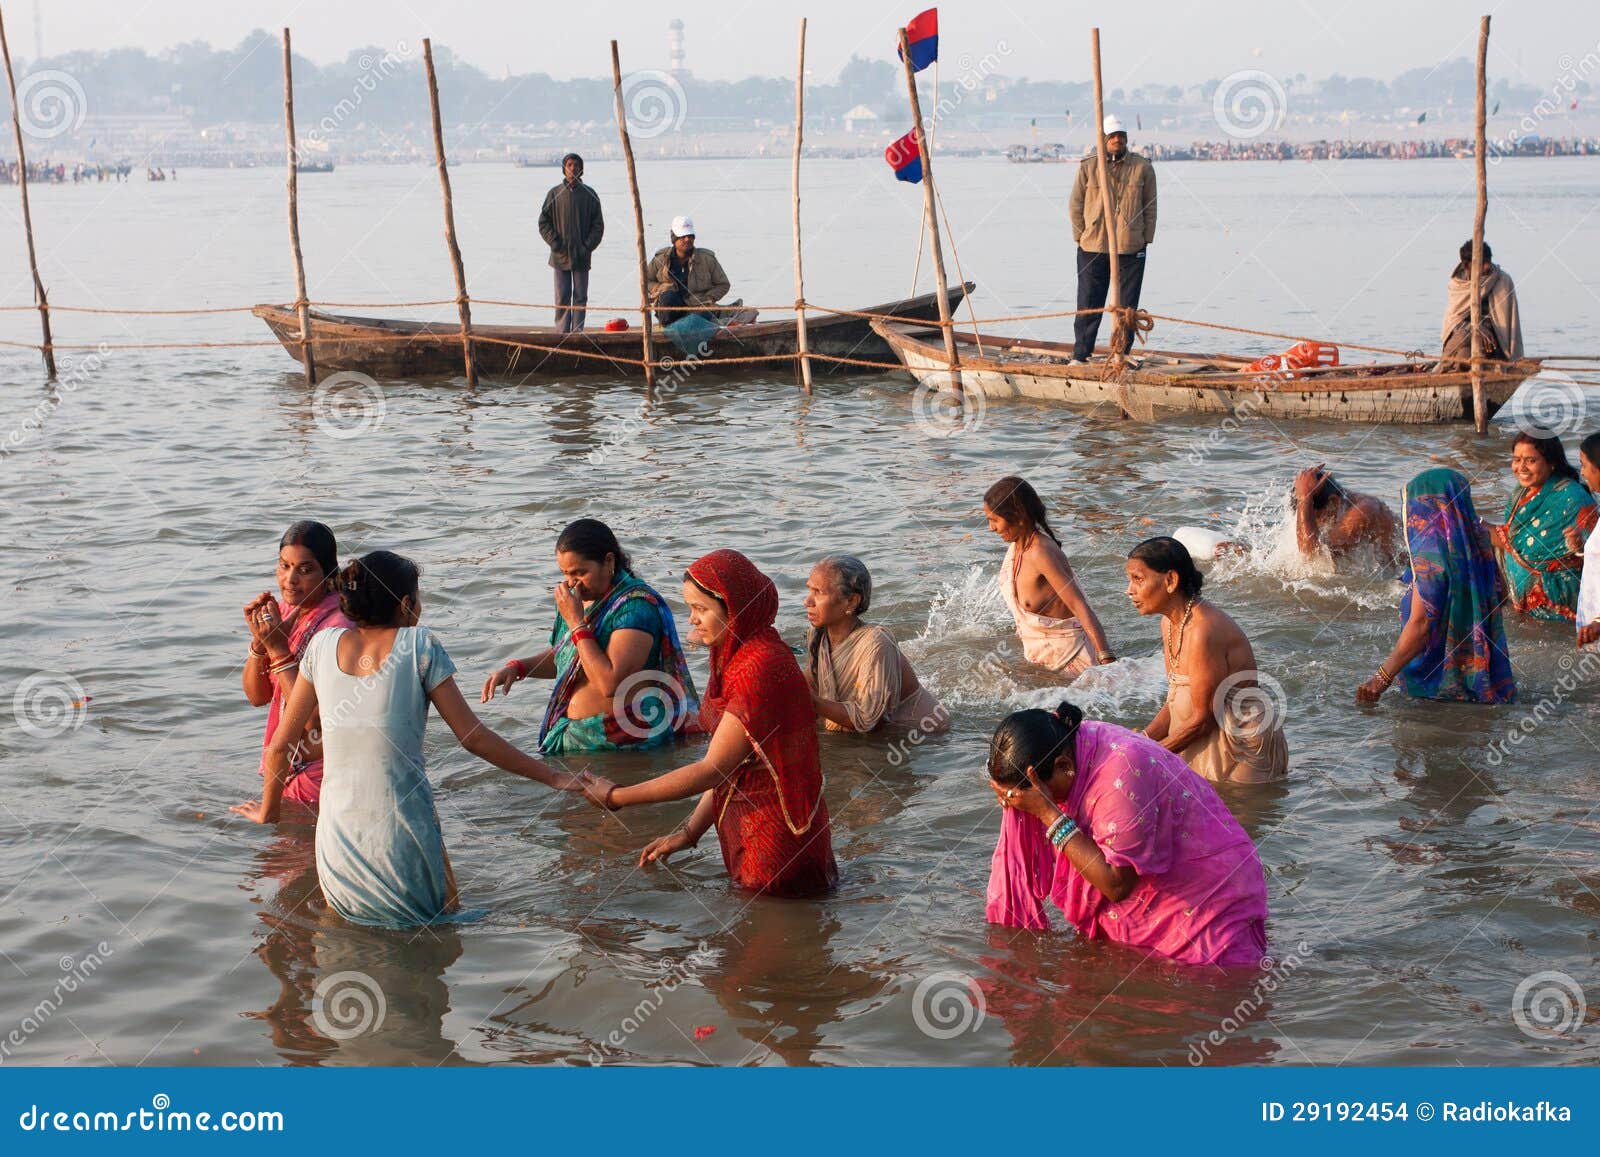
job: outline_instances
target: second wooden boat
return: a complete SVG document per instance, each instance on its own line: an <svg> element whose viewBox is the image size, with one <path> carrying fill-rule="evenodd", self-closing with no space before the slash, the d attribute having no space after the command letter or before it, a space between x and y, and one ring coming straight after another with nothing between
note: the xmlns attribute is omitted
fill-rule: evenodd
<svg viewBox="0 0 1600 1157"><path fill-rule="evenodd" d="M1023 398L1103 409L1147 421L1162 413L1198 412L1273 419L1310 419L1375 423L1434 423L1473 419L1471 377L1467 372L1435 372L1436 362L1424 360L1382 362L1298 371L1293 378L1245 371L1252 357L1153 350L1137 347L1132 356L1139 364L1110 375L1103 346L1089 365L1070 366L1071 344L956 331L962 388L989 398ZM939 329L877 320L872 327L919 382L945 385L951 377ZM1540 371L1538 358L1495 364L1482 375L1490 415L1504 405L1522 382Z"/></svg>

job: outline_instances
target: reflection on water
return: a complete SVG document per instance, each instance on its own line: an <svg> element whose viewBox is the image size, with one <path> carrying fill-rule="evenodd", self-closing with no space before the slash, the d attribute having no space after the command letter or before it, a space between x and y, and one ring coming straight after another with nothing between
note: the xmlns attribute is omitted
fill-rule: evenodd
<svg viewBox="0 0 1600 1157"><path fill-rule="evenodd" d="M1294 553L1284 497L1297 469L1316 462L1390 502L1416 470L1443 460L1472 474L1481 510L1498 511L1508 492L1505 431L1244 422L1226 431L1196 416L1147 425L999 401L956 437L919 423L908 380L889 374L822 378L807 399L784 371L728 380L687 373L672 392L619 378L532 385L388 382L361 438L339 438L281 350L114 353L75 391L41 385L35 358L0 353L0 437L46 402L47 420L0 465L5 524L0 695L39 672L71 676L89 699L47 735L0 723L8 795L0 817L0 1031L30 1014L69 958L108 944L106 967L5 1058L19 1063L425 1064L1596 1063L1594 1031L1528 1035L1511 1015L1519 981L1547 969L1590 980L1599 907L1593 772L1600 690L1586 684L1544 709L1572 643L1557 625L1508 622L1520 702L1491 709L1352 699L1399 630L1394 576L1369 561L1309 566ZM638 849L683 821L692 802L607 816L476 763L436 723L427 746L441 820L464 899L484 920L404 935L343 926L318 904L309 827L257 830L226 811L255 792L263 717L239 696L240 605L271 583L272 543L294 517L319 517L337 528L345 554L396 547L422 563L426 613L469 686L549 637L554 533L583 514L604 516L671 602L686 562L719 545L745 550L779 583L781 632L799 645L805 574L830 550L863 556L876 577L872 616L902 640L922 680L953 710L950 733L929 739L827 735L821 741L842 886L821 902L757 901L729 887L713 835L665 867L637 868ZM1264 859L1274 968L1240 976L1179 969L1113 946L986 926L983 891L999 818L982 776L988 733L1007 711L1071 698L1102 719L1143 726L1165 697L1157 624L1128 607L1122 561L1135 541L1185 525L1227 533L1249 549L1207 567L1206 595L1236 618L1288 700L1289 782L1225 792ZM1409 348L1431 334L1471 193L1471 165L1192 167L1165 197L1163 257L1147 278L1146 300L1264 328L1325 328ZM79 271L107 305L147 305L153 269L184 268L217 304L252 300L282 283L280 190L239 221L226 269L205 256L195 223L276 179L264 172L198 173L155 194L131 189L96 212L71 189L41 189L34 210L50 262ZM1045 494L1074 566L1121 659L1069 688L1022 660L994 582L1002 549L981 520L981 493L1002 473L1024 474ZM315 296L370 301L375 284L411 301L440 296L414 241L437 234L437 198L402 172L355 169L301 195ZM1592 161L1507 166L1495 249L1518 279L1530 347L1592 345L1600 333L1569 270L1600 267L1600 233L1571 230L1572 197L1592 197ZM950 158L942 190L951 217L972 222L986 302L1059 302L1066 174ZM915 221L877 168L820 161L806 178L854 208L816 253L816 300L844 306L903 294ZM650 195L743 224L718 250L748 301L788 296L789 207L706 186L707 167L653 163ZM461 219L476 294L518 300L543 262L535 231L508 209ZM461 204L527 205L525 173L466 165L456 188ZM515 743L534 745L545 689L527 682L482 713ZM239 317L149 318L140 340L247 340ZM571 762L634 783L697 754L692 748ZM637 275L597 269L593 300L631 301ZM74 340L130 340L111 318L72 314ZM0 314L0 339L34 340L23 311ZM934 978L951 994L952 1021L929 1020ZM1395 255L1381 294L1370 289L1371 254ZM1264 225L1246 239L1215 230L1215 220ZM1562 262L1540 261L1550 238L1565 238ZM117 261L103 260L107 222L116 226ZM0 268L18 241L0 229Z"/></svg>

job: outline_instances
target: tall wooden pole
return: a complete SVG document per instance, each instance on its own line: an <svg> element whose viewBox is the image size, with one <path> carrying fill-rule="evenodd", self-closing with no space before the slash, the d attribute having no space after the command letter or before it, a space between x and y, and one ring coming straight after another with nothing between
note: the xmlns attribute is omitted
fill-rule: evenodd
<svg viewBox="0 0 1600 1157"><path fill-rule="evenodd" d="M642 355L647 389L653 388L655 368L652 320L649 297L648 266L641 201L622 92L622 80L618 42L613 39L610 43L613 74L615 110L632 202L636 233L637 256L639 267L642 321Z"/></svg>
<svg viewBox="0 0 1600 1157"><path fill-rule="evenodd" d="M38 269L28 193L27 164L13 69L2 16L0 14L0 53L3 57L13 116L13 128L18 161L18 173L22 212L29 264L33 282L35 301L40 314L43 338L42 351L48 379L55 380L57 376L50 325L47 295Z"/></svg>
<svg viewBox="0 0 1600 1157"><path fill-rule="evenodd" d="M1111 354L1110 361L1114 365L1120 362L1121 354L1117 347L1117 310L1121 305L1120 286L1119 240L1113 199L1111 194L1107 140L1104 128L1100 41L1099 29L1094 27L1091 31L1092 60L1097 148L1097 161L1100 177L1102 213L1105 222L1110 271L1110 282L1106 306L1113 323L1110 341Z"/></svg>
<svg viewBox="0 0 1600 1157"><path fill-rule="evenodd" d="M431 49L431 39L423 38L425 69L431 109L431 118L437 165L442 190L446 238L457 289L457 300L460 318L465 374L469 387L476 387L478 382L471 336L470 304L467 293L463 263L457 240L453 215L453 203L444 147L436 75Z"/></svg>
<svg viewBox="0 0 1600 1157"><path fill-rule="evenodd" d="M1487 208L1486 157L1486 59L1491 17L1485 14L1481 19L1477 59L1476 140L1475 152L1477 196L1473 238L1471 278L1471 325L1470 366L1476 432L1481 435L1487 432L1487 410L1482 370L1480 329L1482 317L1481 285L1485 224Z"/></svg>
<svg viewBox="0 0 1600 1157"><path fill-rule="evenodd" d="M803 139L805 52L807 20L801 17L799 27L799 42L796 84L796 120L792 171L794 252L797 336L802 384L806 393L812 393L812 368L808 353L808 338L803 276L802 252L800 172Z"/></svg>
<svg viewBox="0 0 1600 1157"><path fill-rule="evenodd" d="M306 384L315 385L315 370L310 338L311 334L306 282L298 222L297 183L297 167L298 153L294 114L290 28L283 29L283 56L284 96L287 166L288 227L296 286L296 304L300 325L300 352Z"/></svg>
<svg viewBox="0 0 1600 1157"><path fill-rule="evenodd" d="M953 378L951 385L958 392L961 388L961 379L955 343L938 219L935 209L934 176L932 172L930 151L920 109L920 103L906 30L903 26L898 32L899 47L906 79L922 169L925 215L929 225L931 250L935 272L940 320L948 366Z"/></svg>

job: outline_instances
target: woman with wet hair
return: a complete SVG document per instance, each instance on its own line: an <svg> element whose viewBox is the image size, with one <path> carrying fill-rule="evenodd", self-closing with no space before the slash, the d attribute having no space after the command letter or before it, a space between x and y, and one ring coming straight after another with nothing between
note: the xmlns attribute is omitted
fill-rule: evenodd
<svg viewBox="0 0 1600 1157"><path fill-rule="evenodd" d="M1014 620L1027 659L1061 673L1070 681L1091 666L1115 661L1104 631L1083 593L1037 492L1025 479L1008 475L992 485L984 495L984 511L989 529L1008 545L998 578L1002 597Z"/></svg>
<svg viewBox="0 0 1600 1157"><path fill-rule="evenodd" d="M1203 578L1184 544L1166 536L1148 539L1133 548L1125 565L1130 602L1141 615L1160 615L1164 664L1169 683L1167 700L1143 733L1182 757L1193 769L1209 780L1259 783L1281 778L1288 773L1288 748L1283 729L1284 704L1261 686L1251 643L1233 618L1201 598Z"/></svg>
<svg viewBox="0 0 1600 1157"><path fill-rule="evenodd" d="M553 590L557 613L546 648L526 658L512 658L484 682L480 702L489 703L498 691L508 695L513 684L528 677L555 680L540 728L540 749L546 754L649 749L697 731L698 700L670 607L658 592L633 574L631 561L609 526L595 519L580 519L568 525L556 540L555 557L563 579Z"/></svg>
<svg viewBox="0 0 1600 1157"><path fill-rule="evenodd" d="M922 685L891 635L884 628L862 621L872 600L872 578L865 564L851 555L828 554L813 567L807 582L805 608L811 626L806 673L816 711L829 730L869 732L886 725L932 735L949 729L949 714Z"/></svg>
<svg viewBox="0 0 1600 1157"><path fill-rule="evenodd" d="M1586 534L1573 526L1566 533L1568 545L1575 552L1582 552L1584 561L1575 618L1578 646L1595 650L1600 642L1600 535L1591 530ZM1580 448L1579 465L1581 480L1592 495L1600 493L1600 432L1585 437Z"/></svg>
<svg viewBox="0 0 1600 1157"><path fill-rule="evenodd" d="M312 639L301 660L302 674L290 696L279 732L268 746L266 787L261 799L231 809L258 823L276 823L289 774L291 739L320 710L326 769L316 836L316 862L323 895L337 914L354 924L407 929L447 918L458 910L458 894L426 772L423 741L430 706L437 710L465 749L501 769L561 790L582 790L579 782L526 755L479 721L454 681L455 665L434 633L417 625L422 613L418 566L398 554L377 550L347 565L337 576L340 604L352 627L323 630Z"/></svg>
<svg viewBox="0 0 1600 1157"><path fill-rule="evenodd" d="M278 597L264 591L243 607L251 638L242 676L244 694L253 707L269 706L259 770L264 779L267 774L266 751L279 729L284 706L295 685L301 659L313 635L325 628L352 626L341 610L338 592L332 588L338 567L336 539L332 530L321 522L305 520L293 523L280 538L276 574ZM290 774L283 798L312 809L318 802L324 763L314 715L290 749Z"/></svg>
<svg viewBox="0 0 1600 1157"><path fill-rule="evenodd" d="M987 890L986 917L990 923L1037 929L1048 928L1045 901L1052 901L1083 937L1119 942L1181 963L1232 966L1258 966L1266 952L1266 886L1259 856L1250 838L1214 790L1177 756L1152 740L1112 724L1088 720L1076 706L1064 702L1053 712L1033 708L1011 714L996 727L987 764L993 790L1004 811Z"/></svg>

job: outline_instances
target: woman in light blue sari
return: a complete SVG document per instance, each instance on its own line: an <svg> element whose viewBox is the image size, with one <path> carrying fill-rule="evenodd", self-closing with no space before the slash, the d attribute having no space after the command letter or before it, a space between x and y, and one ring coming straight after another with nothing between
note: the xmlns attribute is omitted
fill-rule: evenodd
<svg viewBox="0 0 1600 1157"><path fill-rule="evenodd" d="M485 681L480 700L485 703L528 676L555 680L540 730L540 750L547 754L649 749L698 731L699 704L671 611L663 597L632 573L630 560L608 526L591 518L567 525L556 542L556 559L564 579L553 590L558 613L549 638L549 647L525 659L513 658Z"/></svg>
<svg viewBox="0 0 1600 1157"><path fill-rule="evenodd" d="M262 799L231 809L259 823L275 823L288 776L291 741L320 708L324 768L315 856L322 892L335 913L354 923L387 928L411 928L447 918L459 908L459 898L427 777L422 744L430 704L436 708L466 750L507 771L561 790L582 790L578 781L521 752L479 721L452 678L456 667L432 631L416 626L421 614L417 566L399 555L379 550L349 564L337 576L342 610L357 626L324 630L313 637L300 660L300 674L266 756L268 774Z"/></svg>

